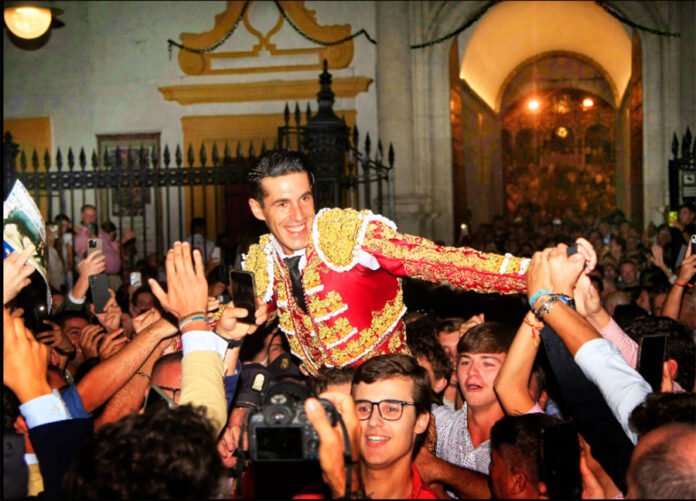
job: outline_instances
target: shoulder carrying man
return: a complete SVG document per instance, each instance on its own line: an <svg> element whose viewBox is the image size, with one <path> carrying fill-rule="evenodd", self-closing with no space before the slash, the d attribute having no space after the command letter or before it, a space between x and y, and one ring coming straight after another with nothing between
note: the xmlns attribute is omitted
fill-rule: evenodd
<svg viewBox="0 0 696 501"><path fill-rule="evenodd" d="M402 316L405 312L400 277L408 276L482 292L517 293L526 291L525 274L529 260L483 253L470 248L443 247L423 238L398 233L393 222L368 210L324 209L315 215L311 176L300 153L289 151L272 151L262 156L249 175L253 197L248 202L255 217L266 222L271 233L262 236L258 243L251 246L243 262L244 269L254 272L258 295L277 309L280 328L286 335L293 353L300 358L308 371L315 375L321 366L340 367L359 364L372 356L389 353L408 353Z"/></svg>

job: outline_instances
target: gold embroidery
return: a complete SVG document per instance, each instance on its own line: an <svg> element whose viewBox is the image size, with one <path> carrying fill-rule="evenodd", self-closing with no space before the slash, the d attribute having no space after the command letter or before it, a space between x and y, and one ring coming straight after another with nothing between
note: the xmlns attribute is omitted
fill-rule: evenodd
<svg viewBox="0 0 696 501"><path fill-rule="evenodd" d="M525 275L519 275L520 267L524 259L480 252L474 249L464 247L460 248L439 246L424 238L399 233L380 222L370 222L363 244L366 251L402 262L404 275L429 281L448 284L480 292L518 293L526 291ZM503 259L508 259L505 276L499 273Z"/></svg>
<svg viewBox="0 0 696 501"><path fill-rule="evenodd" d="M353 338L345 344L344 348L337 351L333 358L340 367L356 361L370 353L379 343L383 342L386 334L395 327L404 311L403 297L401 288L399 288L397 295L393 300L387 302L382 310L374 313L370 327L360 332L358 336Z"/></svg>
<svg viewBox="0 0 696 501"><path fill-rule="evenodd" d="M323 285L322 284L321 279L319 272L315 267L309 263L306 267L303 272L303 278L302 278L305 291L312 291ZM314 261L314 259L311 260Z"/></svg>
<svg viewBox="0 0 696 501"><path fill-rule="evenodd" d="M256 288L256 293L258 297L264 298L269 288L272 284L269 283L270 279L268 271L268 262L269 256L265 253L266 248L270 243L270 235L265 233L260 239L258 244L251 245L244 261L243 268L254 273L254 277Z"/></svg>
<svg viewBox="0 0 696 501"><path fill-rule="evenodd" d="M350 266L355 258L363 218L369 214L368 209L358 212L352 209L325 209L316 219L318 235L317 249L323 260L331 266L339 268Z"/></svg>
<svg viewBox="0 0 696 501"><path fill-rule="evenodd" d="M311 316L318 323L324 322L330 318L335 316L347 308L338 292L334 291L330 291L323 299L316 295L311 297L307 305Z"/></svg>

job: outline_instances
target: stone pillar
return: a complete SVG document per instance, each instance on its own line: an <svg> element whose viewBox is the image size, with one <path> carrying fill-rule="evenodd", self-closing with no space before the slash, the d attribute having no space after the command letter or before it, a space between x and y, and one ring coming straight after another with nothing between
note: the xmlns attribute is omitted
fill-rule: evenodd
<svg viewBox="0 0 696 501"><path fill-rule="evenodd" d="M377 14L377 58L376 83L379 135L386 153L389 143L393 143L395 154L396 222L401 232L419 234L422 229L419 220L423 208L416 193L416 176L414 171L413 124L413 106L411 72L410 25L408 1L392 1L388 2L376 2Z"/></svg>

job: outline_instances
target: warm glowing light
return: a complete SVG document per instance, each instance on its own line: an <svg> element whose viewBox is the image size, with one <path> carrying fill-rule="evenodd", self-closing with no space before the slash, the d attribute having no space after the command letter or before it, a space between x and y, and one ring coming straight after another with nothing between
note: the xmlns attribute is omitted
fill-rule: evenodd
<svg viewBox="0 0 696 501"><path fill-rule="evenodd" d="M585 98L582 103L582 106L585 108L591 108L594 104L593 100L590 98Z"/></svg>
<svg viewBox="0 0 696 501"><path fill-rule="evenodd" d="M556 131L556 135L561 138L566 138L568 135L568 131L566 127L560 126Z"/></svg>
<svg viewBox="0 0 696 501"><path fill-rule="evenodd" d="M48 29L51 23L52 15L50 9L41 7L25 6L19 6L15 7L7 7L4 11L4 20L9 30L18 37L26 39L32 39L37 38L44 34Z"/></svg>
<svg viewBox="0 0 696 501"><path fill-rule="evenodd" d="M528 108L533 111L538 110L540 105L538 101L534 99L533 99L528 102Z"/></svg>

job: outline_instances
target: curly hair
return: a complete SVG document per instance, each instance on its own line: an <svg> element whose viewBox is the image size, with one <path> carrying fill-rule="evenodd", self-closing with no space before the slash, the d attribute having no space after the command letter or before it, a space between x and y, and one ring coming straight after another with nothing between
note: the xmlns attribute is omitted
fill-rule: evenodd
<svg viewBox="0 0 696 501"><path fill-rule="evenodd" d="M652 393L647 396L645 400L632 411L629 420L629 425L638 435L642 436L655 429L666 424L677 423L691 424L696 423L696 396L692 393Z"/></svg>
<svg viewBox="0 0 696 501"><path fill-rule="evenodd" d="M222 498L225 476L225 471L217 451L215 431L205 416L205 408L185 405L170 409L164 406L155 406L144 414L133 414L102 427L83 447L64 478L64 488L68 498L95 499Z"/></svg>

